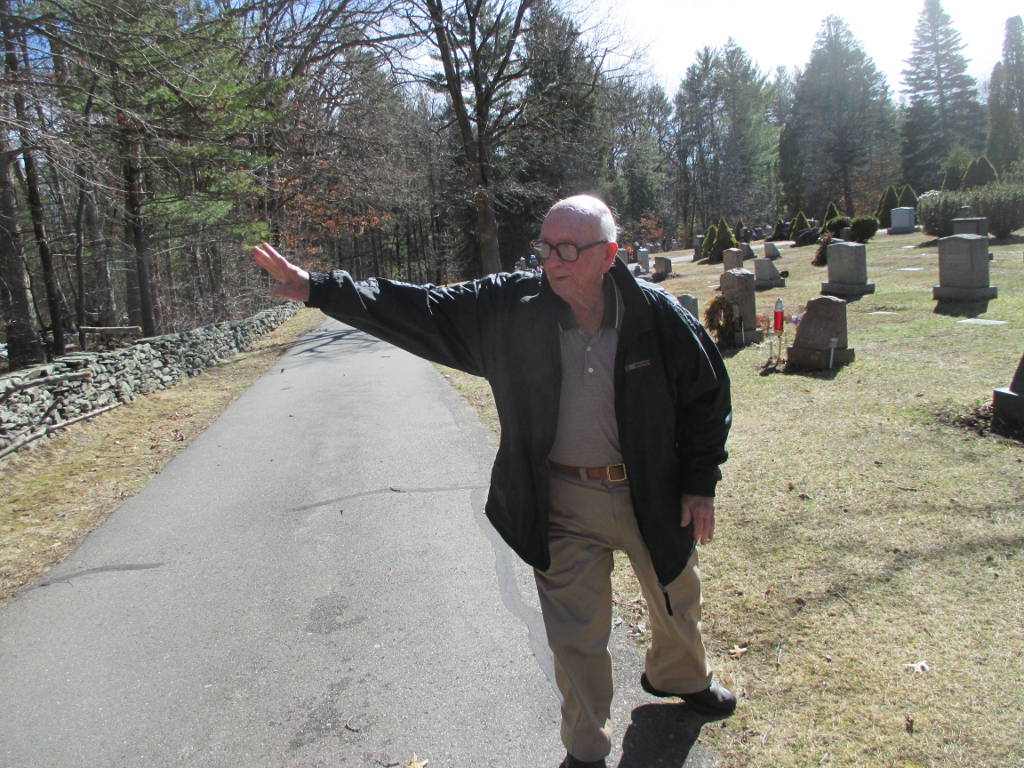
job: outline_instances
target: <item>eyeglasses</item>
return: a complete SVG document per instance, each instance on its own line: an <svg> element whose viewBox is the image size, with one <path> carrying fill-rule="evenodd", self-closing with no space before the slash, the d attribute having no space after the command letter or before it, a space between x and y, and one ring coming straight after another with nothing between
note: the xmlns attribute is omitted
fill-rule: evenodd
<svg viewBox="0 0 1024 768"><path fill-rule="evenodd" d="M586 250L600 245L607 244L609 240L600 240L586 245L580 246L570 242L566 242L555 244L542 240L538 240L533 243L534 251L538 256L541 261L546 261L553 253L557 255L560 260L566 262L573 262L577 261L581 253Z"/></svg>

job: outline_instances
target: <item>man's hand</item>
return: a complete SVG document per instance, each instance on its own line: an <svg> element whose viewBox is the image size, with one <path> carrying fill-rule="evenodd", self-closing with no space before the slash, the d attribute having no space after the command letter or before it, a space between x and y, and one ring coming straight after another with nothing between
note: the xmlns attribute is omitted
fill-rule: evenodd
<svg viewBox="0 0 1024 768"><path fill-rule="evenodd" d="M682 502L681 527L687 527L692 521L694 528L694 538L700 544L706 544L713 539L715 527L715 511L714 498L694 495L683 495Z"/></svg>
<svg viewBox="0 0 1024 768"><path fill-rule="evenodd" d="M309 301L310 291L310 282L308 272L289 262L269 244L265 242L253 247L253 257L256 264L265 270L279 284L271 288L270 295L304 302Z"/></svg>

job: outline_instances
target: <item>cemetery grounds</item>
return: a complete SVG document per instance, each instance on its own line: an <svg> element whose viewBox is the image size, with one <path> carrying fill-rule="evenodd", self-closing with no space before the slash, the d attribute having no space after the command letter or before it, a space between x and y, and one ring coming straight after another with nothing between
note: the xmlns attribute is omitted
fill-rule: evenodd
<svg viewBox="0 0 1024 768"><path fill-rule="evenodd" d="M733 387L734 424L717 500L718 518L715 542L701 548L706 643L717 676L741 698L734 717L704 725L700 738L723 766L943 766L1000 767L1024 764L1024 442L990 432L985 414L995 388L1008 387L1024 350L1024 238L991 247L990 282L1000 291L981 318L1007 321L1005 325L962 324L964 317L936 314L930 288L938 283L938 244L921 234L878 236L867 245L868 278L877 291L848 304L849 343L857 360L836 372L793 374L766 371L768 344L725 352ZM789 315L818 294L827 269L810 265L817 246L783 247L776 268L790 272L786 287L757 292L758 313L769 314L780 296ZM625 559L615 568L617 614L640 644L647 640L645 607ZM715 294L722 265L675 264L676 276L660 284L672 293L697 295L702 311ZM445 374L497 430L485 383L446 369ZM786 325L790 345L795 327Z"/></svg>
<svg viewBox="0 0 1024 768"><path fill-rule="evenodd" d="M877 291L849 305L849 342L858 359L839 372L798 375L766 372L767 345L725 352L733 386L735 421L729 444L731 455L718 494L719 517L715 542L702 548L706 644L719 678L742 697L734 717L704 725L700 738L723 766L1010 766L1024 762L1024 553L1024 443L988 431L983 411L995 388L1008 386L1024 348L1024 238L992 247L991 282L1000 292L983 317L1007 321L998 327L960 324L957 317L935 314L930 288L938 282L937 247L919 235L879 236L868 245L868 277ZM303 310L255 347L198 376L102 415L0 462L0 602L64 555L124 499L137 490L273 363L286 347L323 321L319 311ZM789 314L819 293L826 269L811 266L815 247L783 248L777 268L790 271L787 287L757 293L758 312L767 313L781 296ZM641 645L646 638L645 608L626 562L619 562L615 573L618 617ZM717 287L722 265L683 264L663 286L675 294L694 293L705 308ZM496 431L497 423L486 382L446 369L442 372Z"/></svg>

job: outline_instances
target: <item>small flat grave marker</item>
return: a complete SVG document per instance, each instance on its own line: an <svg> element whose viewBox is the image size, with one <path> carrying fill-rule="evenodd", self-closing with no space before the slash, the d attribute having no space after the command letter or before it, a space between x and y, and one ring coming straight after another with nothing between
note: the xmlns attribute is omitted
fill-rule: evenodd
<svg viewBox="0 0 1024 768"><path fill-rule="evenodd" d="M995 326L1007 324L1007 321L1002 321L990 319L978 318L968 318L962 320L956 321L960 324L967 324L985 326Z"/></svg>

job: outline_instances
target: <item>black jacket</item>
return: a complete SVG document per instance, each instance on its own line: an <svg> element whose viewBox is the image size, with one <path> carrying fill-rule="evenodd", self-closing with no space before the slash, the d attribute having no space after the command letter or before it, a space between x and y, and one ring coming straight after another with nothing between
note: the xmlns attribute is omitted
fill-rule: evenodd
<svg viewBox="0 0 1024 768"><path fill-rule="evenodd" d="M549 492L548 457L557 423L561 368L557 321L566 306L543 278L526 273L498 274L453 287L418 286L382 279L354 281L347 272L312 273L309 306L429 360L489 379L502 428L485 513L506 542L530 565L544 571L551 565L548 544ZM728 456L724 446L731 421L729 381L721 356L702 326L661 288L637 281L618 259L609 272L619 288L625 306L615 365L615 405L620 441L637 519L662 586L668 584L682 571L694 546L692 527L679 527L682 494L712 496L721 476L718 467Z"/></svg>

